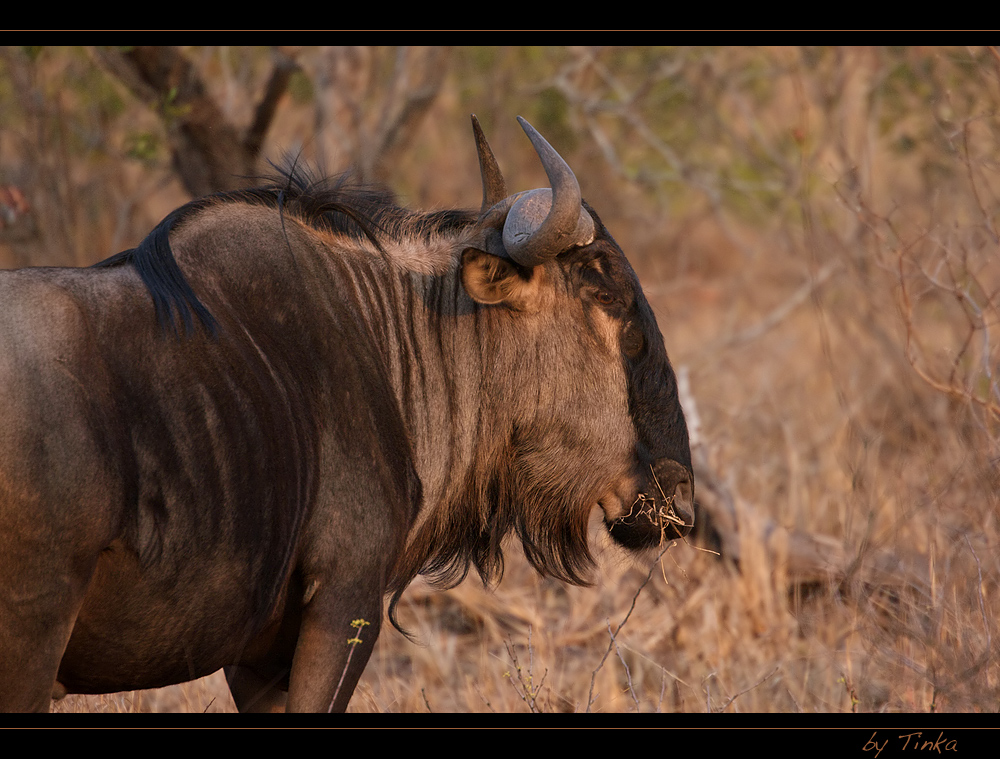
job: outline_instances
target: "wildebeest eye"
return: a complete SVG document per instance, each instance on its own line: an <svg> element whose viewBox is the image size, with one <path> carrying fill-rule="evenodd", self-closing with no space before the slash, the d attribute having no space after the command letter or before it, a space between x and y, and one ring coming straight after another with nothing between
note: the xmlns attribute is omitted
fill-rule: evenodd
<svg viewBox="0 0 1000 759"><path fill-rule="evenodd" d="M594 295L595 299L601 304L607 306L613 304L616 299L612 294L604 290L598 289Z"/></svg>

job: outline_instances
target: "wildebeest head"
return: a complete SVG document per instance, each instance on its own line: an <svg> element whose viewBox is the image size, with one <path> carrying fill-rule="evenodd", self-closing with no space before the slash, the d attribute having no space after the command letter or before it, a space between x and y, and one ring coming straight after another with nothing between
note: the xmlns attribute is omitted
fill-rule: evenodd
<svg viewBox="0 0 1000 759"><path fill-rule="evenodd" d="M693 478L687 430L672 369L652 311L625 256L593 210L582 201L579 185L568 165L532 127L519 118L549 177L551 187L511 195L477 121L473 118L483 182L480 238L462 254L462 281L467 292L477 303L495 306L506 318L501 327L512 333L495 344L495 374L513 387L497 388L496 393L518 397L506 470L493 486L503 492L489 494L494 501L516 500L514 526L533 565L570 581L583 582L581 573L592 561L586 545L586 525L593 506L600 505L610 537L629 550L642 551L687 534L692 524Z"/></svg>

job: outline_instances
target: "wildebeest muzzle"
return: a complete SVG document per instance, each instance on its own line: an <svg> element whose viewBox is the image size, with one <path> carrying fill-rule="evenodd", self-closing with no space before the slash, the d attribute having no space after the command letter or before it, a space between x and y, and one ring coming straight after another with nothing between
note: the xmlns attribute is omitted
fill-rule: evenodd
<svg viewBox="0 0 1000 759"><path fill-rule="evenodd" d="M667 541L682 538L690 532L693 526L693 477L689 470L677 462L669 459L662 459L649 466L646 486L638 495L626 512L613 521L606 523L612 537L623 546L634 550L655 547Z"/></svg>

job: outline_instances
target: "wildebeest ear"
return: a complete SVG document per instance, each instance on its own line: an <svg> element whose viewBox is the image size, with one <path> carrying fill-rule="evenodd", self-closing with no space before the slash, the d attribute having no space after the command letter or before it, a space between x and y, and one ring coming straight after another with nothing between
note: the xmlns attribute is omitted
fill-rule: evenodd
<svg viewBox="0 0 1000 759"><path fill-rule="evenodd" d="M518 309L527 309L533 303L536 290L536 284L530 272L526 275L523 269L507 259L484 252L475 248L468 248L462 253L461 274L464 288L471 298L478 303L489 305L503 303Z"/></svg>

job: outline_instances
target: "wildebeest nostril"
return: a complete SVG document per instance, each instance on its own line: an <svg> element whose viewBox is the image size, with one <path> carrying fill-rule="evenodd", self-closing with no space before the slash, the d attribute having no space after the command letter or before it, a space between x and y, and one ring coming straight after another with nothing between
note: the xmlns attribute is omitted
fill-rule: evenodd
<svg viewBox="0 0 1000 759"><path fill-rule="evenodd" d="M693 490L689 480L685 480L676 486L670 506L670 513L665 519L665 535L668 539L673 538L682 538L689 534L694 525Z"/></svg>

